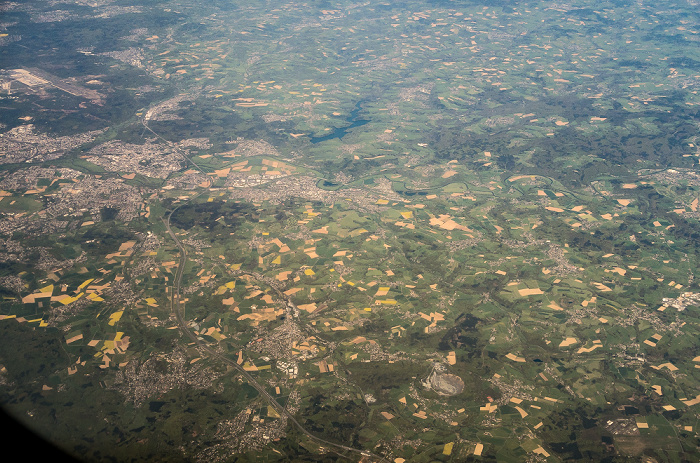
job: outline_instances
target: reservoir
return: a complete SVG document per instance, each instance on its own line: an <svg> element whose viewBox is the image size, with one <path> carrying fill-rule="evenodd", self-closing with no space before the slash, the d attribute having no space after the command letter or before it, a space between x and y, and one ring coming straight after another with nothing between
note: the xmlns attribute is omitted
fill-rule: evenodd
<svg viewBox="0 0 700 463"><path fill-rule="evenodd" d="M327 135L316 137L311 137L310 141L315 144L321 142L337 138L339 139L346 135L349 130L366 124L370 122L370 120L359 119L358 114L361 109L361 103L359 101L346 119L349 124L348 126L340 128L335 128L332 132Z"/></svg>

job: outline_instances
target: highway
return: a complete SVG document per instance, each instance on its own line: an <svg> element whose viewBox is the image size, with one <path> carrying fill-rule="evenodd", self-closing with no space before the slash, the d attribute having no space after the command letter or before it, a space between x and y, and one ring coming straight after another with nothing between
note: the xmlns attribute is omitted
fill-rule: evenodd
<svg viewBox="0 0 700 463"><path fill-rule="evenodd" d="M182 278L187 259L187 250L171 228L170 221L173 211L163 221L168 233L180 250L180 260L174 280L171 295L171 311L175 315L180 331L200 348L203 352L227 365L236 369L267 401L280 415L284 415L291 422L305 435L321 445L357 454L371 459L366 461L386 461L386 459L370 452L357 449L325 440L314 435L304 428L302 424L270 395L266 389L248 372L243 369L239 364L215 351L207 344L198 338L189 328L183 317L182 310L183 306L180 296ZM339 456L349 458L343 454Z"/></svg>
<svg viewBox="0 0 700 463"><path fill-rule="evenodd" d="M189 328L183 315L184 307L180 294L183 275L188 256L186 248L173 231L170 224L172 215L182 204L167 214L167 218L161 218L168 233L180 251L179 263L173 283L171 294L170 309L175 316L180 332L198 346L201 351L223 363L233 368L245 378L260 394L280 415L284 415L301 433L322 446L331 449L341 457L352 460L349 456L337 452L342 451L358 455L361 461L368 462L375 462L388 461L384 457L362 450L325 440L310 433L286 408L279 404L257 380L238 363L213 350L209 345L197 337ZM143 117L141 121L145 129L172 147L187 161L202 173L207 175L200 167L190 159L174 144L166 140L150 128L147 123L147 119ZM257 274L250 272L244 272L256 278L260 278ZM187 201L190 201L200 195L196 195ZM279 288L273 288L280 294Z"/></svg>

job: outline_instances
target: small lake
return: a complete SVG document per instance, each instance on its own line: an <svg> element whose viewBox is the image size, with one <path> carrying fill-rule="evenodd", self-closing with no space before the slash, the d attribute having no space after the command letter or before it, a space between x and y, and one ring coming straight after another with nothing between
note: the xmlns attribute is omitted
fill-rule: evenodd
<svg viewBox="0 0 700 463"><path fill-rule="evenodd" d="M317 137L311 137L310 141L315 144L321 142L337 138L339 139L346 135L349 130L366 124L370 122L370 120L360 119L358 117L359 112L361 109L361 103L359 101L346 119L349 124L348 126L340 128L336 128L330 133L326 135Z"/></svg>

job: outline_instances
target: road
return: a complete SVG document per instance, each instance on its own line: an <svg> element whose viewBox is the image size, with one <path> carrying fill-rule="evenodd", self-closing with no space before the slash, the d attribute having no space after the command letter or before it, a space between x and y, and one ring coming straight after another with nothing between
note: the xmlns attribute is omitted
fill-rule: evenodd
<svg viewBox="0 0 700 463"><path fill-rule="evenodd" d="M174 208L162 221L168 233L180 251L180 258L171 293L171 312L175 315L178 326L182 334L198 346L200 350L215 359L233 368L242 375L278 413L285 416L301 433L322 446L359 455L361 457L360 461L388 461L384 457L362 450L325 440L312 434L284 407L277 402L268 392L250 373L246 371L236 362L213 350L209 345L198 338L189 328L183 315L184 305L181 300L181 284L185 266L188 258L187 250L172 229L170 223L171 216L178 208ZM206 174L199 166L181 152L177 146L163 138L149 127L146 119L142 118L141 122L146 129L154 135L174 147L177 152L188 162L195 166L201 173ZM347 455L338 454L340 457L351 459ZM247 273L256 278L260 278L257 274ZM189 202L200 195L189 198Z"/></svg>
<svg viewBox="0 0 700 463"><path fill-rule="evenodd" d="M270 395L267 391L250 373L246 371L236 362L211 349L208 344L201 341L189 328L184 320L182 310L183 306L180 295L182 278L187 259L187 250L170 227L170 220L173 210L163 222L168 233L180 250L180 260L173 284L171 296L171 311L175 315L179 328L183 335L195 343L203 352L227 365L236 369L268 402L280 415L284 415L291 422L306 436L322 445L358 454L373 459L372 461L387 461L383 457L365 451L328 441L312 434L304 428L302 424Z"/></svg>

